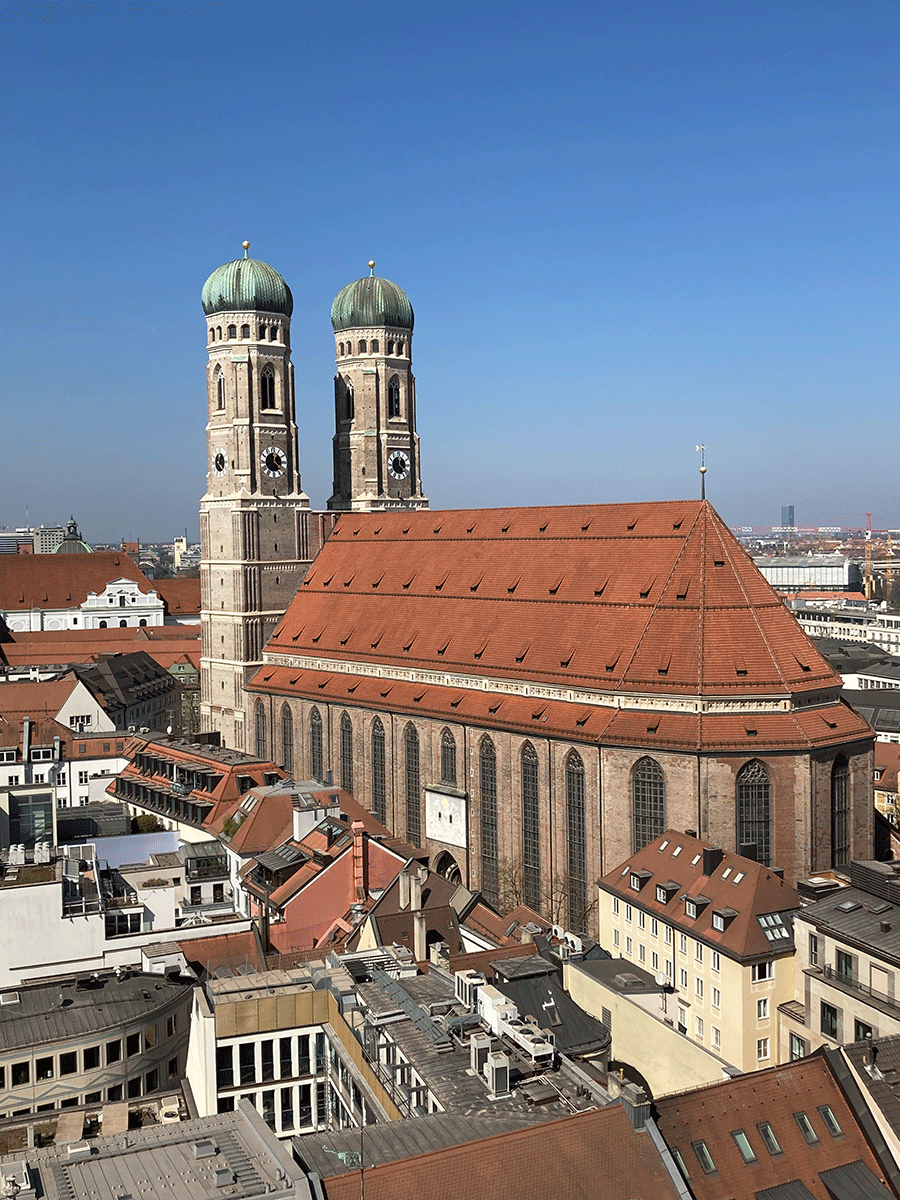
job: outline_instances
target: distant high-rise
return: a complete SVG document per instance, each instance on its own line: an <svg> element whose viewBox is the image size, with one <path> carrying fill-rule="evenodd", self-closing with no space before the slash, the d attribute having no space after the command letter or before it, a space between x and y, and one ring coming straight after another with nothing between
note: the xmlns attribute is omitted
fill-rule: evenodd
<svg viewBox="0 0 900 1200"><path fill-rule="evenodd" d="M794 505L782 506L781 513L781 524L783 528L789 527L791 528L795 526Z"/></svg>

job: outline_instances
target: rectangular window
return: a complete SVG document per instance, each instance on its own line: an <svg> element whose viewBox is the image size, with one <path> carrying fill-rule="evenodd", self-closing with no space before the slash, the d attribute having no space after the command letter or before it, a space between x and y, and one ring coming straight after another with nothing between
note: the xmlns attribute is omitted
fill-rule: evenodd
<svg viewBox="0 0 900 1200"><path fill-rule="evenodd" d="M233 1112L235 1109L235 1100L233 1096L226 1097L219 1097L217 1103L217 1113L224 1113Z"/></svg>
<svg viewBox="0 0 900 1200"><path fill-rule="evenodd" d="M147 1073L145 1077L145 1094L156 1091L159 1085L158 1080L158 1070L154 1069Z"/></svg>
<svg viewBox="0 0 900 1200"><path fill-rule="evenodd" d="M646 927L646 915L642 910L638 910L638 927L643 931Z"/></svg>
<svg viewBox="0 0 900 1200"><path fill-rule="evenodd" d="M261 1094L261 1114L264 1120L269 1127L274 1130L276 1117L275 1104L275 1090L264 1090Z"/></svg>
<svg viewBox="0 0 900 1200"><path fill-rule="evenodd" d="M683 955L687 955L687 937L685 933L679 933L679 952Z"/></svg>
<svg viewBox="0 0 900 1200"><path fill-rule="evenodd" d="M35 1065L35 1072L37 1080L46 1080L54 1077L54 1061L52 1056L47 1056L36 1059Z"/></svg>
<svg viewBox="0 0 900 1200"><path fill-rule="evenodd" d="M310 1074L310 1040L308 1035L299 1035L297 1039L297 1052L298 1056L297 1075L304 1076Z"/></svg>
<svg viewBox="0 0 900 1200"><path fill-rule="evenodd" d="M234 1082L233 1057L233 1048L229 1046L221 1047L216 1048L216 1060L217 1088L220 1089L233 1086Z"/></svg>
<svg viewBox="0 0 900 1200"><path fill-rule="evenodd" d="M654 972L658 974L659 968L659 956L657 952L653 951L651 954L651 967Z"/></svg>
<svg viewBox="0 0 900 1200"><path fill-rule="evenodd" d="M688 974L686 969L680 967L679 974L679 985L682 990L687 990L688 986Z"/></svg>
<svg viewBox="0 0 900 1200"><path fill-rule="evenodd" d="M711 953L711 967L712 971L718 973L720 970L720 955L718 951L713 950Z"/></svg>
<svg viewBox="0 0 900 1200"><path fill-rule="evenodd" d="M770 961L753 964L751 971L751 979L753 983L771 980L774 978L774 963Z"/></svg>
<svg viewBox="0 0 900 1200"><path fill-rule="evenodd" d="M692 1142L692 1147L704 1173L708 1175L717 1173L717 1169L710 1153L704 1141Z"/></svg>
<svg viewBox="0 0 900 1200"><path fill-rule="evenodd" d="M762 998L757 1001L757 1020L765 1020L769 1018L769 999L768 997Z"/></svg>
<svg viewBox="0 0 900 1200"><path fill-rule="evenodd" d="M700 1017L695 1017L695 1035L698 1040L702 1040L704 1036L704 1020Z"/></svg>
<svg viewBox="0 0 900 1200"><path fill-rule="evenodd" d="M119 1102L122 1100L123 1093L122 1084L118 1084L112 1086L107 1089L107 1101L112 1103Z"/></svg>
<svg viewBox="0 0 900 1200"><path fill-rule="evenodd" d="M85 1094L84 1101L85 1105L94 1105L102 1103L102 1091L93 1091Z"/></svg>
<svg viewBox="0 0 900 1200"><path fill-rule="evenodd" d="M289 1037L282 1037L279 1044L280 1054L280 1078L287 1078L291 1077L293 1073L292 1062L292 1039Z"/></svg>
<svg viewBox="0 0 900 1200"><path fill-rule="evenodd" d="M173 1014L168 1017L166 1022L167 1038L173 1037L176 1032L177 1026L177 1018L175 1014Z"/></svg>
<svg viewBox="0 0 900 1200"><path fill-rule="evenodd" d="M620 944L620 934L618 928L613 931L613 942L614 948L619 948Z"/></svg>
<svg viewBox="0 0 900 1200"><path fill-rule="evenodd" d="M704 980L698 976L695 980L695 995L698 1000L702 1000L704 995Z"/></svg>
<svg viewBox="0 0 900 1200"><path fill-rule="evenodd" d="M130 1057L140 1053L140 1033L133 1033L126 1036L126 1056Z"/></svg>
<svg viewBox="0 0 900 1200"><path fill-rule="evenodd" d="M633 910L631 904L625 904L625 919L626 923L632 923L633 917Z"/></svg>
<svg viewBox="0 0 900 1200"><path fill-rule="evenodd" d="M769 1038L765 1038L757 1040L757 1061L764 1061L769 1059Z"/></svg>
<svg viewBox="0 0 900 1200"><path fill-rule="evenodd" d="M721 1030L717 1027L713 1027L712 1033L713 1037L713 1047L716 1051L721 1049Z"/></svg>
<svg viewBox="0 0 900 1200"><path fill-rule="evenodd" d="M720 1009L721 1005L721 990L717 987L712 987L711 1004L714 1009Z"/></svg>
<svg viewBox="0 0 900 1200"><path fill-rule="evenodd" d="M121 1060L122 1054L122 1045L120 1039L106 1043L106 1061L107 1065Z"/></svg>
<svg viewBox="0 0 900 1200"><path fill-rule="evenodd" d="M730 1132L745 1163L751 1163L756 1161L756 1156L752 1149L748 1138L744 1130L738 1130Z"/></svg>
<svg viewBox="0 0 900 1200"><path fill-rule="evenodd" d="M301 1129L310 1127L312 1123L311 1092L311 1084L305 1084L298 1087L297 1123L297 1127Z"/></svg>
<svg viewBox="0 0 900 1200"><path fill-rule="evenodd" d="M89 784L89 772L86 770L79 770L78 775L78 781L79 785L83 786Z"/></svg>
<svg viewBox="0 0 900 1200"><path fill-rule="evenodd" d="M817 966L819 962L819 940L817 935L810 933L809 938L809 956L810 966Z"/></svg>
<svg viewBox="0 0 900 1200"><path fill-rule="evenodd" d="M170 1079L178 1078L179 1072L179 1061L178 1056L176 1056L169 1060L167 1066L167 1072Z"/></svg>
<svg viewBox="0 0 900 1200"><path fill-rule="evenodd" d="M60 1056L60 1076L78 1073L77 1058L77 1051L62 1053ZM0 1087L2 1087L2 1082L0 1082Z"/></svg>
<svg viewBox="0 0 900 1200"><path fill-rule="evenodd" d="M808 1118L805 1112L794 1113L794 1117L797 1124L807 1143L813 1145L818 1143L819 1139Z"/></svg>
<svg viewBox="0 0 900 1200"><path fill-rule="evenodd" d="M805 1040L795 1033L791 1033L790 1038L790 1046L789 1051L790 1057L790 1061L796 1061L805 1057L809 1052L809 1046Z"/></svg>
<svg viewBox="0 0 900 1200"><path fill-rule="evenodd" d="M853 956L846 952L841 950L836 950L836 973L838 977L848 982L852 982L854 975L854 961Z"/></svg>
<svg viewBox="0 0 900 1200"><path fill-rule="evenodd" d="M854 1040L857 1041L872 1039L874 1035L873 1027L869 1024L858 1019L854 1021Z"/></svg>
<svg viewBox="0 0 900 1200"><path fill-rule="evenodd" d="M674 965L672 960L666 960L666 965L665 969L667 978L672 980L674 977Z"/></svg>
<svg viewBox="0 0 900 1200"><path fill-rule="evenodd" d="M829 1133L834 1138L838 1138L843 1136L843 1132L830 1106L824 1105L817 1108Z"/></svg>
<svg viewBox="0 0 900 1200"><path fill-rule="evenodd" d="M215 883L213 886L213 904L220 904L224 903L225 896L224 895L224 884L220 883Z"/></svg>
<svg viewBox="0 0 900 1200"><path fill-rule="evenodd" d="M141 1096L141 1078L138 1076L128 1081L127 1086L127 1094L128 1098L136 1098Z"/></svg>
<svg viewBox="0 0 900 1200"><path fill-rule="evenodd" d="M639 962L644 963L646 960L646 951L645 947L643 943L641 943L638 948L639 954Z"/></svg>
<svg viewBox="0 0 900 1200"><path fill-rule="evenodd" d="M822 1000L820 1012L820 1028L823 1035L834 1040L838 1039L838 1011L836 1007Z"/></svg>
<svg viewBox="0 0 900 1200"><path fill-rule="evenodd" d="M294 1124L293 1088L288 1087L281 1089L281 1128L283 1132L293 1130Z"/></svg>
<svg viewBox="0 0 900 1200"><path fill-rule="evenodd" d="M620 902L618 897L612 897L612 913L615 915L619 915L620 911Z"/></svg>
<svg viewBox="0 0 900 1200"><path fill-rule="evenodd" d="M703 945L699 942L695 942L695 961L699 963L703 963Z"/></svg>
<svg viewBox="0 0 900 1200"><path fill-rule="evenodd" d="M100 1046L96 1046L83 1049L83 1068L85 1072L99 1067L100 1063Z"/></svg>
<svg viewBox="0 0 900 1200"><path fill-rule="evenodd" d="M625 952L627 955L631 956L633 952L633 942L631 937L626 937L626 941Z"/></svg>
<svg viewBox="0 0 900 1200"><path fill-rule="evenodd" d="M268 1039L262 1041L260 1046L261 1056L261 1080L268 1081L274 1079L273 1040Z"/></svg>
<svg viewBox="0 0 900 1200"><path fill-rule="evenodd" d="M779 1155L783 1152L771 1126L768 1122L761 1122L757 1127L764 1145L770 1156L775 1156Z"/></svg>
<svg viewBox="0 0 900 1200"><path fill-rule="evenodd" d="M245 1084L254 1082L256 1077L255 1054L255 1046L252 1042L239 1045L239 1083Z"/></svg>
<svg viewBox="0 0 900 1200"><path fill-rule="evenodd" d="M316 1123L319 1128L323 1127L327 1124L328 1116L328 1096L326 1083L322 1082L317 1082L316 1087Z"/></svg>
<svg viewBox="0 0 900 1200"><path fill-rule="evenodd" d="M656 918L651 918L650 925L650 932L652 937L657 939L658 935L658 922Z"/></svg>

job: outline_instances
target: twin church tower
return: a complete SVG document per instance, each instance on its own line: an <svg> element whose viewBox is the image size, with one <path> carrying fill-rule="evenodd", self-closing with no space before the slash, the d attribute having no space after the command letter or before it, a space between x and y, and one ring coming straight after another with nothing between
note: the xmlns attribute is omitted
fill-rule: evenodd
<svg viewBox="0 0 900 1200"><path fill-rule="evenodd" d="M262 651L340 512L428 508L421 486L412 358L413 309L405 293L393 283L372 273L343 287L333 302L331 315L336 350L333 493L324 512L313 511L301 485L290 338L293 297L282 276L269 265L249 257L249 243L244 243L244 256L217 268L205 283L201 298L207 325L207 489L200 506L202 619L201 720L204 729L219 729L225 746L252 751L255 739L245 727L243 688L262 663Z"/></svg>

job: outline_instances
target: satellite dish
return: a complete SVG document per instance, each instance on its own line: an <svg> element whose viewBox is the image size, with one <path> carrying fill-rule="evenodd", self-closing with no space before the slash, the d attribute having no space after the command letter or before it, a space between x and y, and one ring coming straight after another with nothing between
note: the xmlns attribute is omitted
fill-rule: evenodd
<svg viewBox="0 0 900 1200"><path fill-rule="evenodd" d="M661 987L666 986L667 980L667 976L661 971L656 973L655 980L656 984Z"/></svg>

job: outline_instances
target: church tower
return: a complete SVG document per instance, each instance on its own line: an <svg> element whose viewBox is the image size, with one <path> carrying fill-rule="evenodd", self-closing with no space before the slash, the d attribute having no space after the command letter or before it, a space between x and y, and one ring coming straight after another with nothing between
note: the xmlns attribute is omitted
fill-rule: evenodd
<svg viewBox="0 0 900 1200"><path fill-rule="evenodd" d="M249 243L244 242L244 257L221 266L206 280L201 299L207 326L207 488L200 505L202 625L201 728L219 730L225 746L270 756L265 728L249 730L243 687L261 663L263 647L299 586L324 535L302 490L298 463L293 370L290 353L291 291L280 275L267 264L248 257Z"/></svg>
<svg viewBox="0 0 900 1200"><path fill-rule="evenodd" d="M415 381L412 371L411 345L414 321L413 309L405 293L391 281L374 276L374 262L369 261L370 275L346 285L334 300L331 315L336 347L334 466L334 492L327 505L330 511L366 511L400 508L428 508L428 500L422 493L416 415Z"/></svg>

